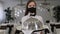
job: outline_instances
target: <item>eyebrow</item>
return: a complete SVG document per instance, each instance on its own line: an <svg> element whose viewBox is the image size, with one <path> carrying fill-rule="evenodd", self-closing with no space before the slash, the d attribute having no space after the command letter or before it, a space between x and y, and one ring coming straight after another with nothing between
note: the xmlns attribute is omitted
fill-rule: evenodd
<svg viewBox="0 0 60 34"><path fill-rule="evenodd" d="M31 6L30 4L29 6ZM33 6L35 6L34 4Z"/></svg>

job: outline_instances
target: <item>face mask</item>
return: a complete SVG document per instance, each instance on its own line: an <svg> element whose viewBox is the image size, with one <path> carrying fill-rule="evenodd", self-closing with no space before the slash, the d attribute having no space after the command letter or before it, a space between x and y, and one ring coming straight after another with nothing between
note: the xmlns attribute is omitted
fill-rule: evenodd
<svg viewBox="0 0 60 34"><path fill-rule="evenodd" d="M29 10L28 11L31 13L32 13L37 10L35 9L37 8L32 7L27 9Z"/></svg>

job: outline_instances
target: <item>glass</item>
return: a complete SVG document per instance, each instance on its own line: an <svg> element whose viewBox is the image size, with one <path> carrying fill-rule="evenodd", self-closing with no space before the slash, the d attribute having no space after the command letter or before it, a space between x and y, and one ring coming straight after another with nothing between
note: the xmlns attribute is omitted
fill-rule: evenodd
<svg viewBox="0 0 60 34"><path fill-rule="evenodd" d="M23 23L22 24L22 29L27 30L40 30L43 26L43 25L38 19L34 18L30 18L28 19Z"/></svg>

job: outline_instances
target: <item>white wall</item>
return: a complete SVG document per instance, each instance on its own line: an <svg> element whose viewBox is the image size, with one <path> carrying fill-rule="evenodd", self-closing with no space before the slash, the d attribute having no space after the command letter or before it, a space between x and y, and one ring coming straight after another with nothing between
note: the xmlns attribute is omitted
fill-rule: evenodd
<svg viewBox="0 0 60 34"><path fill-rule="evenodd" d="M5 13L3 10L3 6L1 2L0 4L0 23L3 22L4 22L5 18L6 18Z"/></svg>

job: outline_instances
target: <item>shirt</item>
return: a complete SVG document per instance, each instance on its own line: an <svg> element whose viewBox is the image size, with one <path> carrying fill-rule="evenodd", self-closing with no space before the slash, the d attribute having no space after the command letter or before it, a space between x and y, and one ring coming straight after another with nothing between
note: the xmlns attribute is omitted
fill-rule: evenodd
<svg viewBox="0 0 60 34"><path fill-rule="evenodd" d="M43 18L42 17L37 15L35 16L30 16L30 12L29 14L23 17L22 16L21 22L24 23L27 19L31 18L29 17L35 18L39 20L40 20L40 22L44 24L43 22Z"/></svg>

